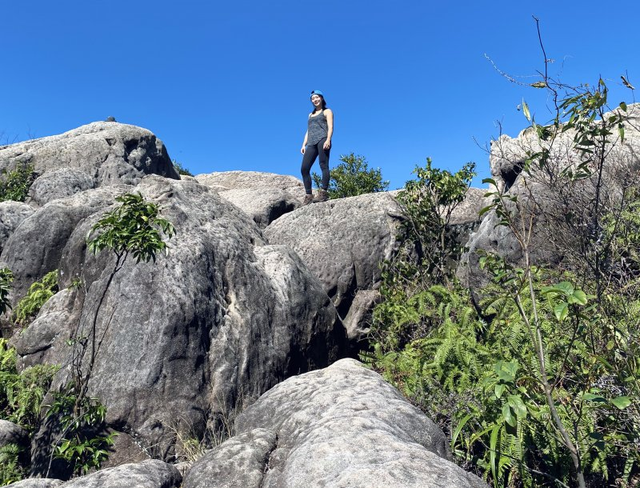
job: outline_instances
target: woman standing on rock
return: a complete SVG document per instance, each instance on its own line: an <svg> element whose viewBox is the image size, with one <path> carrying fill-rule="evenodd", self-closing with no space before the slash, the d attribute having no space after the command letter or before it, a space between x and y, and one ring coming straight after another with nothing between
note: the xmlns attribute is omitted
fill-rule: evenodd
<svg viewBox="0 0 640 488"><path fill-rule="evenodd" d="M329 166L329 160L334 121L333 113L331 109L326 108L326 103L322 92L318 90L313 90L310 98L314 108L308 118L308 127L301 150L303 155L301 171L306 194L303 203L305 205L315 202L322 202L328 199L328 189L330 177ZM322 182L315 200L312 195L312 191L310 169L318 157L322 175Z"/></svg>

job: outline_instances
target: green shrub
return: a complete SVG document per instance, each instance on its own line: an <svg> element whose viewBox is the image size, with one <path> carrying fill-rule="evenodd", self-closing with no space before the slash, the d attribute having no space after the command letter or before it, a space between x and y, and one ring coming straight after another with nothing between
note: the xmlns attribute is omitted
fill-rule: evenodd
<svg viewBox="0 0 640 488"><path fill-rule="evenodd" d="M179 162L175 160L172 161L174 167L178 173L179 174L181 175L194 176L190 171Z"/></svg>
<svg viewBox="0 0 640 488"><path fill-rule="evenodd" d="M21 464L20 458L24 451L24 449L14 444L8 444L0 447L0 486L3 486L20 481L28 475L26 467Z"/></svg>
<svg viewBox="0 0 640 488"><path fill-rule="evenodd" d="M36 282L31 285L26 296L19 301L14 312L14 322L18 325L25 326L36 316L42 307L58 290L58 270L53 270L45 275L41 281Z"/></svg>
<svg viewBox="0 0 640 488"><path fill-rule="evenodd" d="M330 181L328 192L330 198L341 198L370 193L386 191L389 185L389 181L383 181L382 174L380 169L369 169L368 164L365 157L352 153L348 155L341 155L340 158L341 163L330 170ZM317 187L321 187L321 177L317 174L313 172L312 179Z"/></svg>
<svg viewBox="0 0 640 488"><path fill-rule="evenodd" d="M31 433L38 429L39 423L40 408L45 394L58 367L46 365L38 365L24 369L21 373L17 370L17 354L14 348L9 347L6 340L0 338L0 418L10 421L19 425L27 431Z"/></svg>
<svg viewBox="0 0 640 488"><path fill-rule="evenodd" d="M102 464L109 456L109 449L113 444L116 434L107 430L105 422L106 408L96 399L82 396L70 385L53 394L54 400L47 413L48 417L55 417L60 423L62 431L61 437L55 444L54 456L67 462L75 476L85 475L94 469L99 469Z"/></svg>
<svg viewBox="0 0 640 488"><path fill-rule="evenodd" d="M566 99L556 98L560 114L545 127L534 122L525 103L524 111L539 137L540 146L530 152L524 171L541 183L561 201L587 180L596 196L580 202L584 207L574 214L546 212L533 197L522 200L500 188L487 194L492 203L485 211L493 211L519 244L524 260L517 267L498 256L486 254L480 259L491 283L471 296L440 263L457 254L454 241L444 245L448 234L430 230L438 227L438 220L430 217L433 203L446 193L446 180L432 179L427 209L421 199L404 199L408 222L433 222L437 225L413 226L415 233L403 231L401 253L387 265L381 290L384 300L375 310L372 328L373 352L364 358L432 417L451 437L452 450L458 461L499 486L636 486L640 473L640 453L636 445L640 424L640 333L637 322L640 315L640 219L640 183L629 178L619 199L605 199L602 178L615 137L623 138L626 106L621 103L617 115L605 117L607 90L601 79L597 85L572 91ZM536 267L530 262L532 227L524 223L540 218L558 234L553 243L564 259L558 270ZM582 159L569 170L560 171L549 149L558 137L570 129L576 130L572 145ZM423 249L434 249L447 259L424 259ZM559 234L571 236L564 241Z"/></svg>
<svg viewBox="0 0 640 488"><path fill-rule="evenodd" d="M23 163L18 165L13 171L2 170L0 174L0 201L12 200L22 202L26 200L30 188L36 177L33 166Z"/></svg>
<svg viewBox="0 0 640 488"><path fill-rule="evenodd" d="M8 296L11 289L11 284L13 281L13 275L10 269L6 268L0 268L0 315L5 313L10 307L9 298Z"/></svg>

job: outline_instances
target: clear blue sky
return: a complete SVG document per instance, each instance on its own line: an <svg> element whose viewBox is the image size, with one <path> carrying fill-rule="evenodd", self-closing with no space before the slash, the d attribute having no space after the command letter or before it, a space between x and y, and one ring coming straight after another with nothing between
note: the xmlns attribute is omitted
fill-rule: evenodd
<svg viewBox="0 0 640 488"><path fill-rule="evenodd" d="M299 176L300 148L306 128L310 90L321 89L336 118L331 164L339 163L339 155L353 152L367 157L370 167L379 167L393 189L404 185L414 168L431 156L435 166L455 171L468 161L477 162L479 174L476 184L489 175L489 161L482 147L499 134L497 120L506 134L516 135L527 122L516 108L524 96L540 120L546 120L544 93L506 81L485 57L485 52L502 71L518 76L533 75L544 66L532 14L539 18L548 56L554 60L550 72L568 83L595 83L600 75L610 84L613 102L632 101L633 93L620 86L622 73L640 90L640 38L638 2L632 0L564 2L487 1L459 2L431 1L325 0L148 1L9 0L1 2L0 140L2 144L61 133L111 115L119 121L151 129L167 146L170 156L195 173L246 169Z"/></svg>

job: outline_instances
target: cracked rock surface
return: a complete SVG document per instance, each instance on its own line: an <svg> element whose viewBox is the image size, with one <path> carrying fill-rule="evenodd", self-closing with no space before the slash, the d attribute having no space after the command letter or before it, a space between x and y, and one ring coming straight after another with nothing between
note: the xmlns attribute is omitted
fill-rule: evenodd
<svg viewBox="0 0 640 488"><path fill-rule="evenodd" d="M374 487L487 487L484 482L451 462L445 436L440 429L377 374L351 359L343 359L324 369L293 377L274 387L238 417L236 424L237 435L208 453L195 464L184 478L184 488L241 486L247 488Z"/></svg>

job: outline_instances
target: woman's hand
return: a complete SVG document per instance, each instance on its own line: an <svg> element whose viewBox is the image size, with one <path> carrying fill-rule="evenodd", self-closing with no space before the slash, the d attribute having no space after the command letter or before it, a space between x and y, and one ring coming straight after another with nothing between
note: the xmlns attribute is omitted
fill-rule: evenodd
<svg viewBox="0 0 640 488"><path fill-rule="evenodd" d="M328 138L324 143L323 145L323 149L325 150L329 150L331 147L331 142Z"/></svg>
<svg viewBox="0 0 640 488"><path fill-rule="evenodd" d="M301 148L300 152L304 155L305 153L306 147L304 144Z"/></svg>

